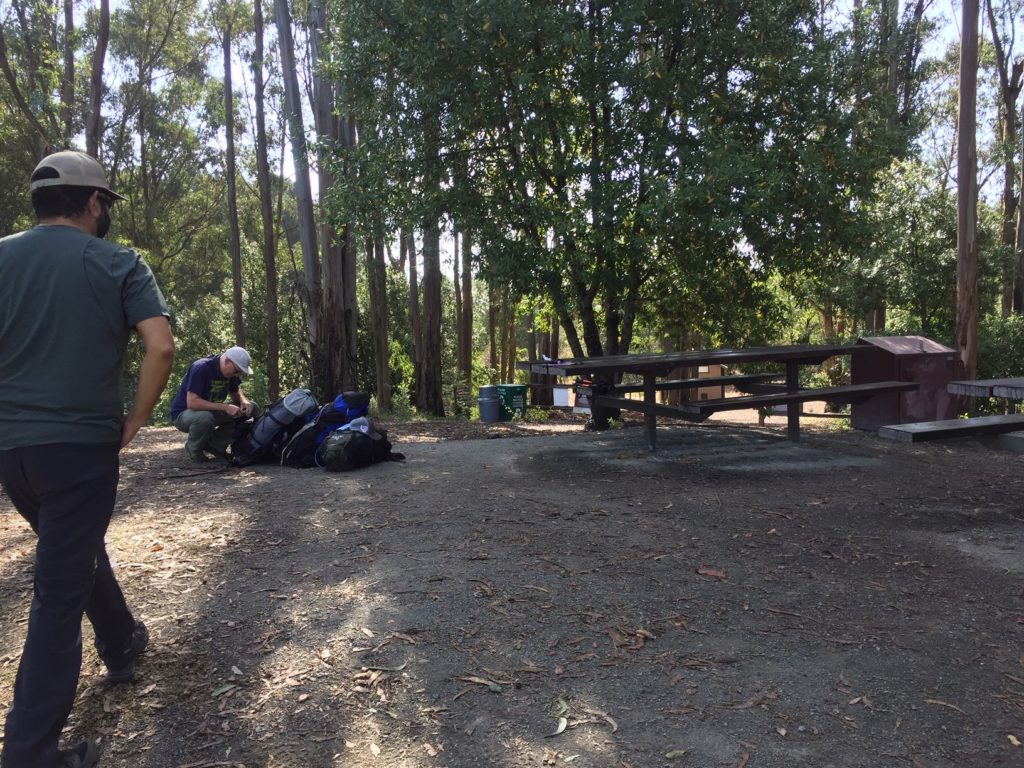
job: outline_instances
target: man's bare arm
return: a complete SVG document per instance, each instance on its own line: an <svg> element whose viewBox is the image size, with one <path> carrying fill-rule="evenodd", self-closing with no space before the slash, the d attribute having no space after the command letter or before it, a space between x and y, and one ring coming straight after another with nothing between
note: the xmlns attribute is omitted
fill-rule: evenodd
<svg viewBox="0 0 1024 768"><path fill-rule="evenodd" d="M121 448L125 447L148 420L168 381L174 356L174 341L169 321L166 317L158 316L141 321L136 326L136 330L142 339L145 349L137 387L133 402L122 424L121 441Z"/></svg>

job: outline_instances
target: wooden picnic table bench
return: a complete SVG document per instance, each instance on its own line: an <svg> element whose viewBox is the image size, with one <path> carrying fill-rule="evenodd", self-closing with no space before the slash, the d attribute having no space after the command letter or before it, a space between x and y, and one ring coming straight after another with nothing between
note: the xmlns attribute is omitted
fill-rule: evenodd
<svg viewBox="0 0 1024 768"><path fill-rule="evenodd" d="M1024 430L1024 414L1007 413L964 418L890 425L879 428L879 436L903 442L917 442L964 437L976 437L1001 434ZM979 380L961 380L948 382L947 389L948 393L968 397L977 397L981 398L1000 397L1012 400L1024 400L1024 377L1008 377Z"/></svg>
<svg viewBox="0 0 1024 768"><path fill-rule="evenodd" d="M953 381L948 384L947 391L952 394L971 397L1002 397L1010 399L1024 399L1024 378L1015 377L978 380L965 380Z"/></svg>
<svg viewBox="0 0 1024 768"><path fill-rule="evenodd" d="M621 387L609 383L605 392L597 395L591 408L633 410L644 414L645 443L650 451L656 448L656 416L676 418L691 422L704 420L717 411L794 404L818 400L857 402L881 393L912 391L919 386L914 382L886 381L826 388L801 388L799 384L799 366L819 364L834 356L861 353L871 348L864 345L833 344L829 345L794 345L615 356L517 363L517 367L535 373L564 376L585 375L601 377L610 382L621 373L642 374L644 384ZM727 398L686 402L675 405L658 403L656 397L658 390L694 387L717 383L757 386L758 382L782 377L778 373L765 380L762 374L714 378L658 381L677 369L719 364L766 363L785 364L785 390ZM787 437L798 441L800 408L788 407L787 412ZM624 397L626 392L643 392L643 400Z"/></svg>
<svg viewBox="0 0 1024 768"><path fill-rule="evenodd" d="M656 391L661 391L702 388L712 386L732 386L745 390L750 385L778 380L783 377L783 373L759 373L755 374L741 374L657 381L655 387ZM615 393L628 393L643 392L645 385L637 384L635 385L616 385Z"/></svg>

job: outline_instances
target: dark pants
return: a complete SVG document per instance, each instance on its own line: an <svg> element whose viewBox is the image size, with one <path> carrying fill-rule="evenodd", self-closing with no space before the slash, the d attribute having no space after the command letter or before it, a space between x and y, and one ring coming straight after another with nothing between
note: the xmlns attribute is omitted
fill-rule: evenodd
<svg viewBox="0 0 1024 768"><path fill-rule="evenodd" d="M116 659L129 647L135 622L112 571L103 541L114 507L119 471L117 446L58 444L0 450L0 481L19 513L26 519L38 537L35 562L34 589L25 644L15 682L13 704L6 721L1 768L51 768L57 765L59 736L72 708L81 671L82 649L81 624L84 612L94 627L97 649L103 659Z"/></svg>

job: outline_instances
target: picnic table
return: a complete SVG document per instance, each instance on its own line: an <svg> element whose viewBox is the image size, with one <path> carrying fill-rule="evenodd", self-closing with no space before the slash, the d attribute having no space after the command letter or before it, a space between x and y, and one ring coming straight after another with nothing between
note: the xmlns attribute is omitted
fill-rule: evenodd
<svg viewBox="0 0 1024 768"><path fill-rule="evenodd" d="M656 417L661 416L695 422L703 421L718 411L746 409L780 405L787 405L787 436L792 440L799 440L800 408L790 407L804 402L820 400L859 402L881 393L917 390L916 382L885 381L833 387L801 388L799 382L800 366L817 365L834 356L860 353L870 348L863 345L827 344L823 345L790 345L648 354L639 354L516 363L518 368L538 374L562 376L597 376L606 382L607 392L597 395L591 408L634 410L643 413L646 447L653 451L656 445ZM785 366L784 383L774 384L769 380L783 378L777 374L743 374L693 379L666 380L675 369L714 365L737 365L745 363L771 363ZM657 403L657 391L721 384L735 386L748 395L686 402L675 405ZM614 385L614 380L627 373L641 375L643 385ZM627 398L626 393L643 392L643 400Z"/></svg>
<svg viewBox="0 0 1024 768"><path fill-rule="evenodd" d="M1007 413L964 418L950 419L885 426L878 431L881 437L904 442L917 442L966 437L979 437L996 435L1024 430L1024 414ZM963 397L980 398L1000 397L1009 400L1024 400L1024 377L1007 377L979 380L958 380L949 382L946 389L949 393Z"/></svg>

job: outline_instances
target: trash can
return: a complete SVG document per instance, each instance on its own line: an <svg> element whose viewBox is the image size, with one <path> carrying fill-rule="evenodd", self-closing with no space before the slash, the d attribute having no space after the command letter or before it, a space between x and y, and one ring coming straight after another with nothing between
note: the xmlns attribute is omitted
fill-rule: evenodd
<svg viewBox="0 0 1024 768"><path fill-rule="evenodd" d="M479 410L479 420L484 423L493 423L501 420L501 399L499 395L497 386L491 385L480 387L478 400Z"/></svg>
<svg viewBox="0 0 1024 768"><path fill-rule="evenodd" d="M956 351L922 336L885 336L859 338L857 344L872 347L867 351L858 351L851 356L851 384L860 384L884 381L918 382L917 391L878 394L860 403L853 403L851 407L851 426L865 430L875 430L884 425L953 419L956 418L956 398L948 393L947 386L955 377L957 361Z"/></svg>
<svg viewBox="0 0 1024 768"><path fill-rule="evenodd" d="M510 421L514 416L525 417L526 411L527 385L499 384L497 390L501 403L502 421Z"/></svg>

